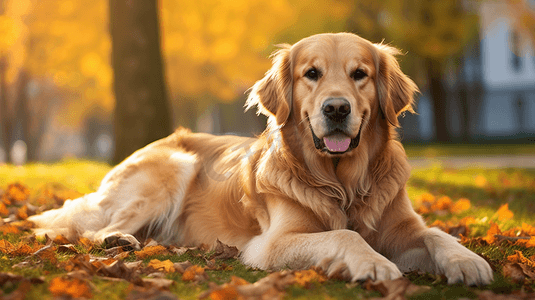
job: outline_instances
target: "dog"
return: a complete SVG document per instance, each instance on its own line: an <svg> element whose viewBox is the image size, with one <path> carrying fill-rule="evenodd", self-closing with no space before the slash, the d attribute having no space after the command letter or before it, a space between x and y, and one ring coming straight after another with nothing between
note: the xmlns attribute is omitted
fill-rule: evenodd
<svg viewBox="0 0 535 300"><path fill-rule="evenodd" d="M410 168L404 149L397 139L398 116L405 111L412 111L414 95L419 90L414 82L402 72L396 58L400 51L388 45L376 44L350 33L312 35L292 45L283 45L274 53L272 68L252 87L246 103L248 109L255 108L268 117L267 128L258 138L251 138L193 133L183 128L137 151L114 168L106 175L97 191L74 200L67 200L62 207L28 218L37 225L36 234L53 236L61 234L72 240L82 236L107 245L129 245L139 249L139 240L150 237L164 244L197 245L215 245L217 239L241 250L240 260L247 265L263 269L320 267L330 276L352 281L397 279L406 271L418 270L445 275L449 284L486 285L493 281L493 272L485 260L458 243L455 238L435 228L428 228L412 207L406 191Z"/></svg>

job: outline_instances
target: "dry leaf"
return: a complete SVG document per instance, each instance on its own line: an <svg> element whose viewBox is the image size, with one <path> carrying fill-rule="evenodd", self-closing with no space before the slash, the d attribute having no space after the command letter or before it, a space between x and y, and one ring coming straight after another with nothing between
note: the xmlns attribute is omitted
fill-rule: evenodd
<svg viewBox="0 0 535 300"><path fill-rule="evenodd" d="M515 250L515 254L507 257L507 260L512 263L522 263L532 268L535 268L535 262L534 262L527 258L523 256L523 254L521 251Z"/></svg>
<svg viewBox="0 0 535 300"><path fill-rule="evenodd" d="M157 246L149 246L145 247L139 251L134 252L137 258L142 259L155 255L161 255L168 254L167 250L164 246L160 245L155 245Z"/></svg>
<svg viewBox="0 0 535 300"><path fill-rule="evenodd" d="M503 273L504 277L511 278L512 282L523 284L526 276L525 275L522 269L518 263L508 263L504 265L503 269Z"/></svg>
<svg viewBox="0 0 535 300"><path fill-rule="evenodd" d="M92 296L91 289L87 282L81 279L77 278L71 278L56 277L51 281L48 289L53 295L57 297L64 296L69 296L75 298L85 297L86 298L91 298Z"/></svg>
<svg viewBox="0 0 535 300"><path fill-rule="evenodd" d="M74 245L70 244L66 244L62 245L59 245L57 248L58 253L69 254L78 254L79 252L75 249Z"/></svg>
<svg viewBox="0 0 535 300"><path fill-rule="evenodd" d="M294 279L296 284L302 287L309 288L311 283L315 282L320 283L324 283L327 279L327 277L323 274L321 274L312 269L308 269L310 270L295 271L294 275L295 277Z"/></svg>
<svg viewBox="0 0 535 300"><path fill-rule="evenodd" d="M1 240L0 241L0 252L7 254L12 253L10 252L14 250L15 247L8 241L3 239Z"/></svg>
<svg viewBox="0 0 535 300"><path fill-rule="evenodd" d="M9 211L6 206L3 202L0 202L0 216L9 216Z"/></svg>
<svg viewBox="0 0 535 300"><path fill-rule="evenodd" d="M0 227L0 233L1 231L4 235L11 234L18 234L22 231L20 229L15 226L14 226L10 224L5 224L1 226Z"/></svg>
<svg viewBox="0 0 535 300"><path fill-rule="evenodd" d="M174 263L169 260L161 261L157 259L154 259L149 262L148 267L152 268L157 271L163 271L168 273L173 272L175 272Z"/></svg>
<svg viewBox="0 0 535 300"><path fill-rule="evenodd" d="M493 222L491 222L491 226L487 232L487 236L482 239L485 241L490 245L494 243L496 240L495 234L496 235L498 235L502 233L497 224Z"/></svg>
<svg viewBox="0 0 535 300"><path fill-rule="evenodd" d="M506 203L499 208L495 215L497 215L499 221L507 221L513 218L514 215L513 212L508 209L508 204Z"/></svg>
<svg viewBox="0 0 535 300"><path fill-rule="evenodd" d="M190 267L194 265L191 262L187 261L184 262L176 263L173 264L173 268L174 268L176 272L178 272L182 274Z"/></svg>
<svg viewBox="0 0 535 300"><path fill-rule="evenodd" d="M221 259L236 258L239 253L239 250L234 246L229 246L223 243L218 239L217 238L216 243L217 243L214 254L209 257L208 259Z"/></svg>
<svg viewBox="0 0 535 300"><path fill-rule="evenodd" d="M54 243L60 245L62 245L71 244L71 243L67 238L62 235L57 235L53 240Z"/></svg>
<svg viewBox="0 0 535 300"><path fill-rule="evenodd" d="M381 293L385 299L405 299L406 295L408 297L421 293L428 291L432 288L428 286L420 286L412 284L407 278L403 277L395 280L375 281L367 280L364 285L365 289L377 291Z"/></svg>
<svg viewBox="0 0 535 300"><path fill-rule="evenodd" d="M182 275L182 280L185 281L191 281L200 282L204 281L208 278L205 272L204 268L197 265L193 265L189 267L188 267Z"/></svg>
<svg viewBox="0 0 535 300"><path fill-rule="evenodd" d="M470 209L471 205L470 199L462 198L458 200L451 206L450 211L455 214L457 214L465 211Z"/></svg>

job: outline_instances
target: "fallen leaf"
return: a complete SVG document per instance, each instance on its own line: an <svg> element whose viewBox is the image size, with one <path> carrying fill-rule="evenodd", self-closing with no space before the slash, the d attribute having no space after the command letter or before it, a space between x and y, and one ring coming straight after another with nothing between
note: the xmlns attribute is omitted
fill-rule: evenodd
<svg viewBox="0 0 535 300"><path fill-rule="evenodd" d="M56 252L56 247L52 246L52 244L44 247L38 250L31 255L36 256L43 260L46 260L50 262L55 265L57 262Z"/></svg>
<svg viewBox="0 0 535 300"><path fill-rule="evenodd" d="M236 258L239 253L239 250L234 246L229 246L223 243L218 239L217 238L216 243L217 243L214 254L209 257L208 259L221 259Z"/></svg>
<svg viewBox="0 0 535 300"><path fill-rule="evenodd" d="M62 244L64 245L59 245L57 248L58 253L69 254L77 254L79 253L74 246L75 245L69 244Z"/></svg>
<svg viewBox="0 0 535 300"><path fill-rule="evenodd" d="M534 262L529 259L525 257L521 251L515 250L515 254L511 255L507 257L507 261L511 262L512 263L522 263L532 268L535 268L535 262Z"/></svg>
<svg viewBox="0 0 535 300"><path fill-rule="evenodd" d="M12 183L14 184L9 184L7 188L5 193L3 194L2 201L7 205L26 202L30 194L30 190L24 185L20 183Z"/></svg>
<svg viewBox="0 0 535 300"><path fill-rule="evenodd" d="M86 298L91 298L92 296L91 289L87 282L83 280L78 278L74 278L56 277L50 283L48 289L54 296L58 297L65 296L69 296L75 298L85 297Z"/></svg>
<svg viewBox="0 0 535 300"><path fill-rule="evenodd" d="M187 261L184 262L176 263L173 264L173 268L174 268L176 272L178 272L182 274L190 267L194 265L191 262Z"/></svg>
<svg viewBox="0 0 535 300"><path fill-rule="evenodd" d="M204 268L197 265L193 265L189 267L188 267L182 275L182 280L185 281L189 281L202 282L209 278L207 277Z"/></svg>
<svg viewBox="0 0 535 300"><path fill-rule="evenodd" d="M9 254L16 256L24 256L32 254L34 251L34 249L28 245L26 244L20 244Z"/></svg>
<svg viewBox="0 0 535 300"><path fill-rule="evenodd" d="M326 282L327 278L324 274L319 273L315 270L311 269L307 270L297 271L294 274L295 278L294 279L296 284L302 287L309 288L311 283L315 282L320 283Z"/></svg>
<svg viewBox="0 0 535 300"><path fill-rule="evenodd" d="M24 205L18 209L17 212L16 217L20 220L24 220L28 218L28 209L26 205Z"/></svg>
<svg viewBox="0 0 535 300"><path fill-rule="evenodd" d="M148 267L152 268L157 271L163 271L168 273L175 272L174 264L169 259L164 261L161 261L157 259L154 259L149 262Z"/></svg>
<svg viewBox="0 0 535 300"><path fill-rule="evenodd" d="M3 239L1 240L0 241L0 252L7 254L14 250L14 246L8 241Z"/></svg>
<svg viewBox="0 0 535 300"><path fill-rule="evenodd" d="M503 269L503 273L504 277L510 278L513 282L523 284L526 276L525 275L522 269L518 263L508 263L504 265Z"/></svg>
<svg viewBox="0 0 535 300"><path fill-rule="evenodd" d="M17 234L21 233L21 230L17 228L17 227L10 224L5 224L1 226L0 227L0 233L1 231L4 235L11 234Z"/></svg>
<svg viewBox="0 0 535 300"><path fill-rule="evenodd" d="M451 206L450 211L455 214L457 214L465 211L470 209L471 205L470 199L462 198L460 199L459 199Z"/></svg>
<svg viewBox="0 0 535 300"><path fill-rule="evenodd" d="M158 255L168 254L167 248L161 245L157 245L155 246L149 246L145 247L139 251L134 252L137 258L142 259L149 257L149 256Z"/></svg>
<svg viewBox="0 0 535 300"><path fill-rule="evenodd" d="M364 285L364 289L370 290L377 291L381 293L385 299L404 299L407 297L413 296L430 290L432 288L428 286L419 286L411 283L411 281L403 277L398 279L392 280L378 281L374 282L370 280L367 280Z"/></svg>
<svg viewBox="0 0 535 300"><path fill-rule="evenodd" d="M3 202L0 202L0 216L7 216L9 215L9 211L6 206Z"/></svg>
<svg viewBox="0 0 535 300"><path fill-rule="evenodd" d="M57 235L53 240L55 244L62 245L71 244L71 243L67 238L62 235Z"/></svg>
<svg viewBox="0 0 535 300"><path fill-rule="evenodd" d="M506 203L499 208L495 215L497 216L499 221L507 221L513 218L514 215L513 212L508 209L508 204Z"/></svg>
<svg viewBox="0 0 535 300"><path fill-rule="evenodd" d="M502 233L497 224L493 222L491 222L491 226L487 232L487 236L482 239L485 241L490 245L494 243L496 240L495 234L496 235L500 234Z"/></svg>

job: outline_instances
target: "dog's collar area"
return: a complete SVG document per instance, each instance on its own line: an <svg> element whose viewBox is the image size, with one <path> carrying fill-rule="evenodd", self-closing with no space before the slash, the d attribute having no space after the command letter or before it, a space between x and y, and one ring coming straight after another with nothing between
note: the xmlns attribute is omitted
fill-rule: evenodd
<svg viewBox="0 0 535 300"><path fill-rule="evenodd" d="M309 123L309 127L311 131L314 143L316 149L320 150L320 151L328 153L332 155L340 155L349 152L358 146L360 141L361 131L362 128L360 128L359 132L356 137L351 139L349 146L346 151L340 152L334 152L330 150L329 150L325 144L324 140L316 136L310 122Z"/></svg>

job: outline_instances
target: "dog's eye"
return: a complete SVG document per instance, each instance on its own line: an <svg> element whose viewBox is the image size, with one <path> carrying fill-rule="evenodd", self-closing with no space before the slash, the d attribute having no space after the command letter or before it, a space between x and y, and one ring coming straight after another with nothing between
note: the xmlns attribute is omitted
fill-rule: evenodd
<svg viewBox="0 0 535 300"><path fill-rule="evenodd" d="M311 80L316 81L318 80L320 76L321 76L320 71L315 68L311 68L305 73L305 77L306 77Z"/></svg>
<svg viewBox="0 0 535 300"><path fill-rule="evenodd" d="M366 77L367 75L364 71L360 69L356 69L355 71L350 74L351 78L356 81L360 80Z"/></svg>

